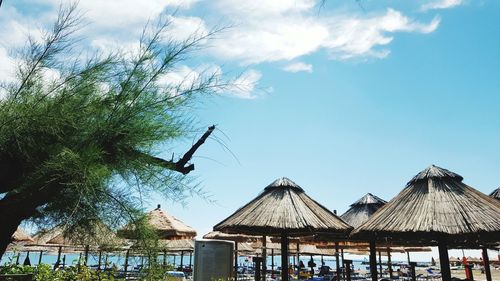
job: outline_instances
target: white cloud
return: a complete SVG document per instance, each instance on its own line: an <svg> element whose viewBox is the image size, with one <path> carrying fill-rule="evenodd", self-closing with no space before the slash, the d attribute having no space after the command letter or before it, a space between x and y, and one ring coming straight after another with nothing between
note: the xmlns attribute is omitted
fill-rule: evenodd
<svg viewBox="0 0 500 281"><path fill-rule="evenodd" d="M299 62L295 63L289 64L283 67L283 71L284 69L285 71L295 73L303 71L305 72L312 73L313 69L313 67L311 64L307 64L302 62Z"/></svg>
<svg viewBox="0 0 500 281"><path fill-rule="evenodd" d="M412 21L400 12L392 9L388 9L385 14L371 17L372 18L355 18L351 17L337 18L333 20L329 23L331 30L330 37L323 43L323 47L331 54L333 59L348 59L356 57L369 57L384 58L391 52L386 47L381 49L377 47L388 45L393 39L392 33L399 32L409 32L428 33L433 32L438 26L441 20L437 17L427 24Z"/></svg>
<svg viewBox="0 0 500 281"><path fill-rule="evenodd" d="M258 84L262 76L261 72L254 70L248 70L235 80L231 86L224 90L224 92L235 97L245 99L252 99L256 98L255 91Z"/></svg>
<svg viewBox="0 0 500 281"><path fill-rule="evenodd" d="M436 9L445 9L455 7L461 5L465 1L461 0L435 0L433 1L422 5L421 9L424 11Z"/></svg>
<svg viewBox="0 0 500 281"><path fill-rule="evenodd" d="M344 12L333 15L318 15L314 6L315 1L303 0L286 1L282 6L276 6L278 1L264 1L222 0L218 2L224 4L225 9L220 9L223 16L234 22L234 27L224 33L216 43L212 51L214 55L222 59L238 61L245 65L279 61L290 61L323 49L332 54L331 59L344 59L358 57L372 57L383 58L391 52L387 49L378 48L387 45L393 40L394 32L405 32L428 33L434 31L438 26L441 19L437 18L428 23L423 23L410 19L401 12L393 9L387 9L384 13L370 14L355 14L348 12Z"/></svg>

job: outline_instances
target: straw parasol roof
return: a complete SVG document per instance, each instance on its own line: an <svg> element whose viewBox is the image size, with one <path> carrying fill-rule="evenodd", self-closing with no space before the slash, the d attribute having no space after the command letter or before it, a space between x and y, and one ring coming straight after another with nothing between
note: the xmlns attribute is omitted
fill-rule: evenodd
<svg viewBox="0 0 500 281"><path fill-rule="evenodd" d="M353 231L352 236L358 238L379 240L383 238L398 242L409 242L419 245L428 245L437 244L438 240L446 241L450 246L470 245L477 246L483 243L495 243L500 242L500 205L493 199L462 182L463 178L459 175L442 168L432 165L415 176L398 195L378 211L365 223Z"/></svg>
<svg viewBox="0 0 500 281"><path fill-rule="evenodd" d="M386 201L368 192L367 194L352 204L351 204L349 209L343 214L339 217L341 218L350 225L354 227L358 227L365 222L381 207L387 203Z"/></svg>
<svg viewBox="0 0 500 281"><path fill-rule="evenodd" d="M34 242L34 239L27 234L22 228L18 227L16 231L14 233L11 238L12 239L11 242L14 243L23 243Z"/></svg>
<svg viewBox="0 0 500 281"><path fill-rule="evenodd" d="M48 245L63 246L90 246L100 248L115 248L123 246L125 243L125 241L116 236L116 234L108 227L101 223L98 223L94 225L93 233L82 233L71 235L66 234L60 227L41 235L41 239L48 239L43 243Z"/></svg>
<svg viewBox="0 0 500 281"><path fill-rule="evenodd" d="M214 230L230 233L242 233L254 235L262 235L279 236L285 233L290 236L294 236L309 235L313 232L323 232L345 237L352 228L344 222L326 208L307 196L302 188L288 178L281 178L276 180L265 188L263 192L250 202L239 209L233 214L215 226Z"/></svg>
<svg viewBox="0 0 500 281"><path fill-rule="evenodd" d="M218 231L213 231L208 233L203 236L204 239L210 239L225 240L237 242L253 242L257 241L262 238L259 236L248 235L242 234L233 234L225 233Z"/></svg>
<svg viewBox="0 0 500 281"><path fill-rule="evenodd" d="M164 247L166 251L171 252L190 251L194 251L194 240L190 239L178 239L176 240L162 240L160 241L161 243Z"/></svg>
<svg viewBox="0 0 500 281"><path fill-rule="evenodd" d="M156 232L159 236L160 239L174 240L177 239L193 239L197 234L195 230L191 227L187 225L173 216L162 210L159 204L156 209L153 210L146 215L146 218L149 224ZM133 239L135 238L134 231L135 228L133 224L129 224L119 231L120 235L126 238Z"/></svg>
<svg viewBox="0 0 500 281"><path fill-rule="evenodd" d="M489 196L497 199L500 200L500 187L498 188L492 192Z"/></svg>

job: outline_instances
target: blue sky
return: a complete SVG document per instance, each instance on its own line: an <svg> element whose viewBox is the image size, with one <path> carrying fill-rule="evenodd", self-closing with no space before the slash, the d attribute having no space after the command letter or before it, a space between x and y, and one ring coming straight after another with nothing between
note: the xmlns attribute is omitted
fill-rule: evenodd
<svg viewBox="0 0 500 281"><path fill-rule="evenodd" d="M139 7L128 1L80 1L91 23L83 31L93 49L119 45L126 48L148 18L179 8L173 19L172 36L182 38L193 32L203 32L215 26L231 26L199 52L199 56L178 69L181 76L195 73L200 66L216 67L229 74L242 73L241 86L216 97L206 98L194 111L200 127L218 124L216 136L224 141L231 152L225 151L217 141L211 140L202 147L194 160L196 167L194 174L216 205L198 197L190 198L185 206L156 196L147 203L151 207L159 203L169 212L197 229L200 236L258 194L268 184L278 177L287 176L303 187L310 196L329 208L344 212L350 204L368 192L388 200L395 196L415 174L432 163L462 174L466 183L487 194L500 185L500 78L500 2L495 0L361 1L361 6L355 1L329 0L321 8L312 0L255 1L225 0L207 1L147 0ZM0 10L0 72L7 78L9 58L7 48L21 44L23 32L50 22L58 4L56 0L16 1L6 0ZM165 149L165 155L181 152L191 144L190 140Z"/></svg>

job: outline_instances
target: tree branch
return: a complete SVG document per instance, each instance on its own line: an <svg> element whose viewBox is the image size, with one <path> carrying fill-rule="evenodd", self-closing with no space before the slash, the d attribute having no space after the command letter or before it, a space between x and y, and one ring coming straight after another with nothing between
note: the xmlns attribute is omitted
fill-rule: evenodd
<svg viewBox="0 0 500 281"><path fill-rule="evenodd" d="M192 158L194 154L201 145L205 142L215 129L215 125L211 125L207 130L198 140L179 160L175 162L172 160L167 160L157 157L142 153L143 156L148 158L156 165L175 171L179 172L185 175L194 170L194 164L187 164Z"/></svg>

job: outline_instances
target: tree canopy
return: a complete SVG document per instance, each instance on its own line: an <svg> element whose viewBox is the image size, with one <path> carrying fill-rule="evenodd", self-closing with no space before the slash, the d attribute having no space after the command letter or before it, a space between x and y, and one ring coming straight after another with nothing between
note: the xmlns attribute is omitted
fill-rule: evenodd
<svg viewBox="0 0 500 281"><path fill-rule="evenodd" d="M217 30L204 34L195 34L181 42L168 39L166 32L169 22L161 21L146 26L139 41L139 47L133 52L114 50L104 53L94 53L83 58L75 50L74 32L78 30L81 18L75 5L62 7L51 30L45 33L41 41L29 39L27 46L21 51L14 81L3 86L0 102L0 226L0 256L3 254L12 234L21 222L28 219L46 225L58 225L63 223L70 229L95 225L96 220L112 227L123 224L125 220L140 217L141 196L157 192L173 197L182 196L194 188L185 176L195 168L189 162L194 153L215 129L212 125L182 157L167 160L158 157L159 148L190 134L193 126L192 106L200 96L217 92L224 86L217 73L204 73L195 78L177 83L165 83L166 75L174 71L179 63L188 58L201 42L211 37Z"/></svg>

